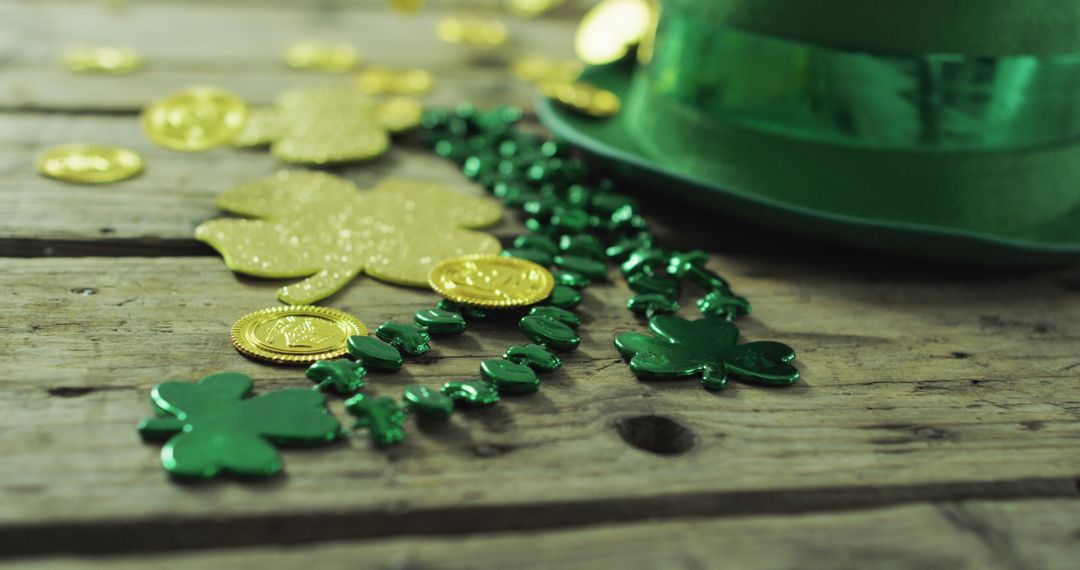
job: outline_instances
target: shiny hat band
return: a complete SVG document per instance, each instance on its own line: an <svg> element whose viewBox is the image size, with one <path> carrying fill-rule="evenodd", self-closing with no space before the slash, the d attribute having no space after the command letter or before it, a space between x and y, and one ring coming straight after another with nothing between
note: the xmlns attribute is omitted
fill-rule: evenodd
<svg viewBox="0 0 1080 570"><path fill-rule="evenodd" d="M637 83L646 83L650 98L662 98L698 115L695 120L732 124L796 139L871 149L940 152L1013 150L1060 145L1080 140L1080 53L982 56L946 53L898 54L847 50L735 28L700 16L677 0L663 3L651 63L638 69Z"/></svg>

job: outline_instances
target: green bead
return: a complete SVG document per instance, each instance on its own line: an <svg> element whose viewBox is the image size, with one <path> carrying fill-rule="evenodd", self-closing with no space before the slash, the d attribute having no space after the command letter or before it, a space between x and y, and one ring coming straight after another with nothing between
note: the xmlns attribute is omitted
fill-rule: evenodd
<svg viewBox="0 0 1080 570"><path fill-rule="evenodd" d="M448 299L443 299L438 302L437 307L445 311L449 311L457 313L469 320L478 320L486 318L487 312L483 309L452 301Z"/></svg>
<svg viewBox="0 0 1080 570"><path fill-rule="evenodd" d="M417 325L425 328L431 334L438 334L442 335L463 333L466 329L466 322L463 316L457 313L440 309L424 309L415 312L415 321Z"/></svg>
<svg viewBox="0 0 1080 570"><path fill-rule="evenodd" d="M555 320L573 328L577 328L581 322L579 317L571 311L552 306L536 306L531 308L528 314L534 316Z"/></svg>
<svg viewBox="0 0 1080 570"><path fill-rule="evenodd" d="M593 236L586 234L582 234L577 236L565 235L560 238L559 248L564 254L582 256L602 261L605 257L604 249L599 241Z"/></svg>
<svg viewBox="0 0 1080 570"><path fill-rule="evenodd" d="M427 352L430 348L430 336L425 330L413 325L399 323L388 321L379 326L375 332L377 337L405 353L415 356Z"/></svg>
<svg viewBox="0 0 1080 570"><path fill-rule="evenodd" d="M673 298L677 298L680 296L681 284L679 280L670 277L666 275L655 275L648 272L641 272L632 275L627 278L627 284L634 292L645 294L658 294Z"/></svg>
<svg viewBox="0 0 1080 570"><path fill-rule="evenodd" d="M454 408L454 402L450 397L421 385L410 385L403 390L403 400L407 408L417 415L427 418L444 420L449 418Z"/></svg>
<svg viewBox="0 0 1080 570"><path fill-rule="evenodd" d="M305 373L306 377L317 384L319 389L330 388L342 395L350 395L360 390L364 385L363 379L366 371L362 364L344 359L330 361L320 360L308 367Z"/></svg>
<svg viewBox="0 0 1080 570"><path fill-rule="evenodd" d="M729 321L713 317L690 321L674 315L661 315L650 319L649 326L655 337L634 333L619 333L613 341L617 350L630 361L631 371L644 378L672 379L701 376L703 386L713 391L725 387L729 375L747 382L775 386L788 386L798 381L800 373L792 364L796 355L788 345L769 341L738 344L739 330Z"/></svg>
<svg viewBox="0 0 1080 570"><path fill-rule="evenodd" d="M581 340L572 328L560 321L538 316L526 316L519 320L519 326L528 338L553 350L560 351L568 351L576 349L579 345Z"/></svg>
<svg viewBox="0 0 1080 570"><path fill-rule="evenodd" d="M357 418L354 428L367 428L373 442L379 446L387 446L400 442L404 436L404 427L406 416L402 407L391 398L384 396L372 397L359 394L345 402L345 409Z"/></svg>
<svg viewBox="0 0 1080 570"><path fill-rule="evenodd" d="M701 313L706 316L715 316L727 319L732 319L751 314L751 305L745 298L726 291L712 291L696 302Z"/></svg>
<svg viewBox="0 0 1080 570"><path fill-rule="evenodd" d="M557 284L563 285L569 287L579 290L586 288L591 284L591 280L583 275L574 272L559 270L552 270L551 272Z"/></svg>
<svg viewBox="0 0 1080 570"><path fill-rule="evenodd" d="M653 239L650 234L643 232L634 236L621 239L604 250L607 257L620 262L625 260L635 251L642 249L649 249L653 247Z"/></svg>
<svg viewBox="0 0 1080 570"><path fill-rule="evenodd" d="M640 294L633 297L627 302L627 308L636 314L645 315L651 318L654 314L676 313L679 309L679 304L663 295L652 293L647 294Z"/></svg>
<svg viewBox="0 0 1080 570"><path fill-rule="evenodd" d="M340 432L340 424L326 408L324 395L313 390L296 388L266 392L248 399L253 387L252 379L243 374L226 372L210 375L195 383L172 381L159 384L152 390L150 400L156 415L140 422L138 429L143 437L150 439L168 439L160 453L164 470L178 477L211 478L223 471L247 477L268 477L282 470L282 461L273 444L324 444L335 440Z"/></svg>
<svg viewBox="0 0 1080 570"><path fill-rule="evenodd" d="M541 250L553 256L559 253L559 246L550 238L546 236L533 234L531 235L523 235L516 237L512 245L516 248Z"/></svg>
<svg viewBox="0 0 1080 570"><path fill-rule="evenodd" d="M507 360L483 360L480 365L480 371L483 378L487 381L492 383L500 393L513 394L523 394L538 391L540 384L539 378L534 370L528 366Z"/></svg>
<svg viewBox="0 0 1080 570"><path fill-rule="evenodd" d="M599 192L592 195L590 202L591 208L595 211L609 216L620 209L628 206L632 209L637 209L637 202L632 198L619 194L607 192Z"/></svg>
<svg viewBox="0 0 1080 570"><path fill-rule="evenodd" d="M607 266L602 262L588 257L569 255L559 255L554 257L555 264L563 270L570 271L581 274L594 281L602 281L607 279Z"/></svg>
<svg viewBox="0 0 1080 570"><path fill-rule="evenodd" d="M562 362L560 357L541 345L533 344L519 346L512 346L507 349L503 356L504 359L517 363L526 365L538 372L543 372L552 371L560 367Z"/></svg>
<svg viewBox="0 0 1080 570"><path fill-rule="evenodd" d="M553 257L546 252L538 249L509 248L502 251L500 255L507 257L514 257L524 259L545 267L550 266L553 262Z"/></svg>
<svg viewBox="0 0 1080 570"><path fill-rule="evenodd" d="M579 305L582 300L580 293L574 289L563 285L555 285L550 296L547 301L548 304L561 308L567 309L571 309Z"/></svg>
<svg viewBox="0 0 1080 570"><path fill-rule="evenodd" d="M456 402L471 406L486 406L494 404L499 401L498 391L491 383L484 381L473 381L469 382L452 382L446 383L442 388L440 392Z"/></svg>
<svg viewBox="0 0 1080 570"><path fill-rule="evenodd" d="M584 232L589 226L589 215L584 210L577 208L556 208L556 212L551 217L550 224L558 233L565 234L579 234Z"/></svg>
<svg viewBox="0 0 1080 570"><path fill-rule="evenodd" d="M620 268L624 275L628 276L645 271L651 271L655 274L659 274L666 273L671 254L667 250L652 247L636 250L630 253L626 260L621 263Z"/></svg>
<svg viewBox="0 0 1080 570"><path fill-rule="evenodd" d="M374 337L354 335L348 338L347 347L349 354L358 361L367 369L391 372L399 370L403 364L403 359L399 351L392 346Z"/></svg>

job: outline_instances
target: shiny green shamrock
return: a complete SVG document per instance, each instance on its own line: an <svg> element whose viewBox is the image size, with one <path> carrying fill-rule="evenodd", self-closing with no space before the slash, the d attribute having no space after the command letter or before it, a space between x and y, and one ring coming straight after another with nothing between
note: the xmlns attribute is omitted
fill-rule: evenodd
<svg viewBox="0 0 1080 570"><path fill-rule="evenodd" d="M157 416L142 421L137 428L147 439L168 439L161 452L162 466L171 474L183 477L210 478L223 471L243 476L261 477L274 475L282 469L282 461L273 444L317 444L332 442L340 434L340 424L326 409L324 396L318 392L299 388L279 390L248 398L253 386L252 380L244 374L225 372L207 376L197 383L167 382L158 385L151 391L151 402Z"/></svg>
<svg viewBox="0 0 1080 570"><path fill-rule="evenodd" d="M615 337L615 348L629 360L632 371L641 377L663 379L688 377L702 375L702 386L713 391L725 387L729 375L746 382L775 386L791 385L799 380L799 371L790 363L796 358L793 349L782 343L766 341L736 345L740 333L734 324L721 318L709 317L692 321L674 315L659 315L650 320L650 328L656 337L635 333L621 333Z"/></svg>

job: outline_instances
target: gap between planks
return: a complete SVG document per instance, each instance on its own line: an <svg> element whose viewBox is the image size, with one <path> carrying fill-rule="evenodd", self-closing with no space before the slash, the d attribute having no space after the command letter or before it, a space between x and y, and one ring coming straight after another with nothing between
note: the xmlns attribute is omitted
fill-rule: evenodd
<svg viewBox="0 0 1080 570"><path fill-rule="evenodd" d="M322 510L278 515L229 515L212 517L169 517L101 522L94 521L58 522L36 525L7 525L0 528L0 558L53 556L61 554L84 555L126 554L267 545L292 545L405 536L453 536L470 534L578 528L605 524L655 520L809 514L859 510L918 503L953 502L973 500L1080 499L1079 480L1071 478L1032 478L996 481L800 489L782 489L745 492L709 492L658 495L615 500L576 501L399 510L348 512Z"/></svg>

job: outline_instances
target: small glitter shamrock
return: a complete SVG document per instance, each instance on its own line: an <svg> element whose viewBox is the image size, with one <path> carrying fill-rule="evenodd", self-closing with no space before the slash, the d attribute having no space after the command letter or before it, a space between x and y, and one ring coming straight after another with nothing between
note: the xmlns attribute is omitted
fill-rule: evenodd
<svg viewBox="0 0 1080 570"><path fill-rule="evenodd" d="M635 374L646 378L671 379L701 375L703 387L712 390L720 390L726 385L729 374L737 379L752 383L776 386L792 385L799 380L799 370L789 363L795 359L795 352L788 346L778 342L764 341L736 345L740 333L734 324L721 318L709 317L692 321L674 315L662 315L651 318L649 325L656 337L635 333L621 333L615 337L615 348L630 361L630 367Z"/></svg>
<svg viewBox="0 0 1080 570"><path fill-rule="evenodd" d="M147 439L168 439L161 452L162 466L171 474L183 477L210 478L223 471L243 476L262 477L274 475L282 469L281 458L272 443L291 444L317 444L332 442L340 434L340 424L326 409L324 396L317 392L305 389L283 389L248 398L253 386L252 380L244 374L224 372L207 376L197 383L165 382L153 388L150 399L157 415L141 422L137 428Z"/></svg>
<svg viewBox="0 0 1080 570"><path fill-rule="evenodd" d="M256 219L220 219L204 223L196 229L196 238L219 250L230 270L265 278L308 278L300 283L280 288L278 298L289 304L312 304L338 291L362 272L381 280L401 285L428 287L428 274L432 266L445 259L467 254L499 253L499 240L487 234L465 230L492 225L501 219L501 206L493 200L466 195L439 183L393 179L382 180L373 190L362 192L348 180L328 174L308 171L283 171L275 176L237 187L220 195L217 202L223 210Z"/></svg>
<svg viewBox="0 0 1080 570"><path fill-rule="evenodd" d="M324 86L320 87L295 89L281 94L273 107L255 109L244 129L231 142L236 147L254 147L268 145L273 156L286 163L323 165L373 159L383 153L390 147L389 134L407 130L419 124L423 110L418 100L407 97L397 97L385 100L376 100L351 87Z"/></svg>

